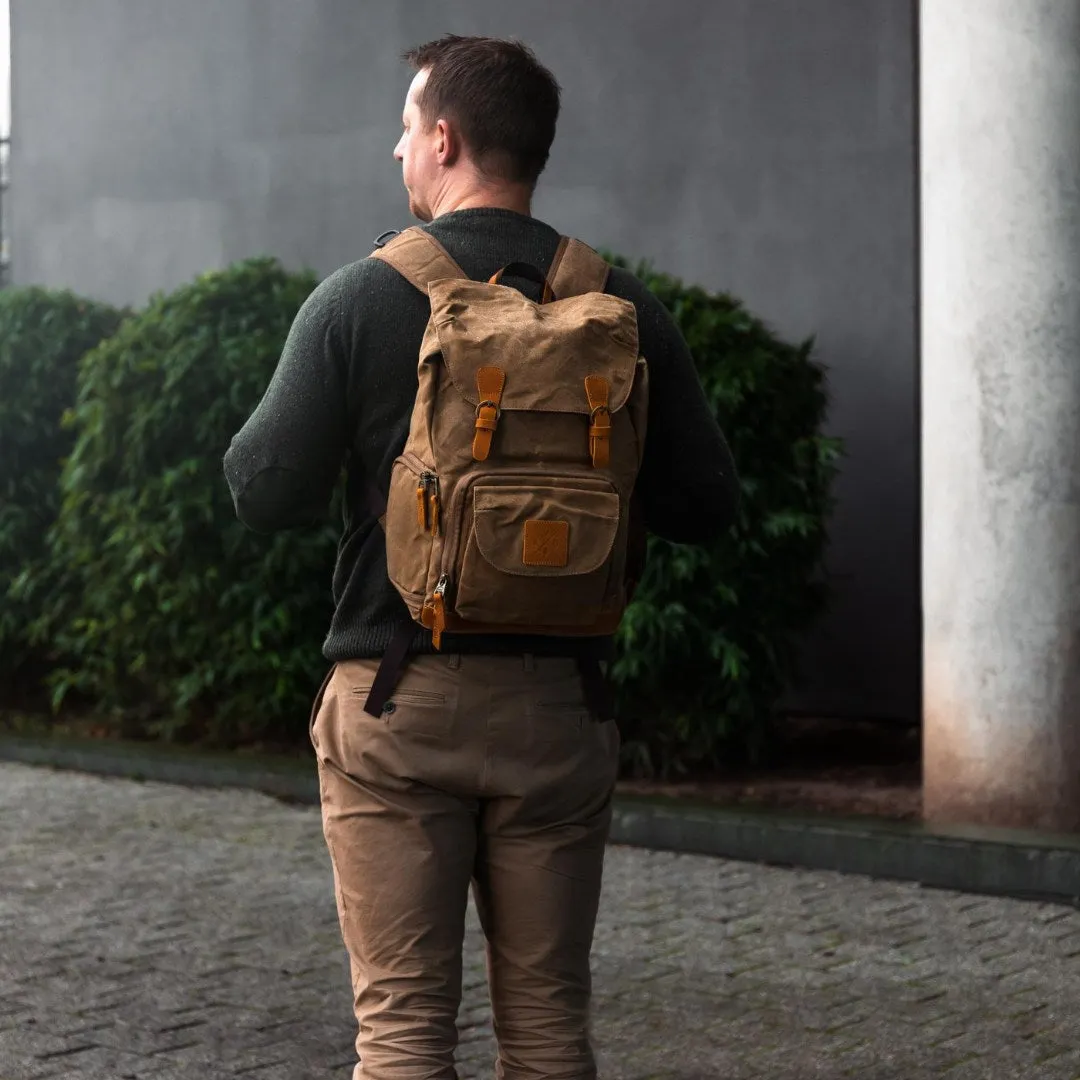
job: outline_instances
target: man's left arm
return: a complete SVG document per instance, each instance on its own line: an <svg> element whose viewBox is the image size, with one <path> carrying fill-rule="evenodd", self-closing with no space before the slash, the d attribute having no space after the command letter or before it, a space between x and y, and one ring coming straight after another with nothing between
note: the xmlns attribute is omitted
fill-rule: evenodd
<svg viewBox="0 0 1080 1080"><path fill-rule="evenodd" d="M340 283L335 274L319 285L305 302L295 318L276 369L261 402L232 441L224 459L224 470L239 520L253 530L263 534L319 522L325 516L349 446L347 385L350 353L349 336L343 326Z"/></svg>

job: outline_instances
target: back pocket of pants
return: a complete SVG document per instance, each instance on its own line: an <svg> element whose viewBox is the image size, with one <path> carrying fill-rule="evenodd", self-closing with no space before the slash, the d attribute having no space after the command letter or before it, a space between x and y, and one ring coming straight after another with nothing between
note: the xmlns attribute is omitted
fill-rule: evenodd
<svg viewBox="0 0 1080 1080"><path fill-rule="evenodd" d="M454 704L444 693L416 688L397 687L384 707L381 718L368 717L372 722L385 724L389 730L403 734L432 738L446 738L453 729ZM362 707L370 693L371 686L353 686L351 693Z"/></svg>

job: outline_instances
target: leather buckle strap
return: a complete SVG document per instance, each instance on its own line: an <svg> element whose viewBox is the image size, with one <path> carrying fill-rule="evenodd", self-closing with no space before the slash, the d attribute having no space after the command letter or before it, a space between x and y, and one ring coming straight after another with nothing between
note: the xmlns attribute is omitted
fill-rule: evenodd
<svg viewBox="0 0 1080 1080"><path fill-rule="evenodd" d="M501 401L505 385L506 375L505 371L498 367L480 367L477 372L477 388L480 401L476 410L475 432L473 443L473 458L477 461L486 461L490 453L493 438L501 412Z"/></svg>
<svg viewBox="0 0 1080 1080"><path fill-rule="evenodd" d="M606 378L591 375L585 378L585 388L590 408L589 443L593 466L597 468L607 468L610 463L610 449L611 423L609 403L610 399L610 384Z"/></svg>

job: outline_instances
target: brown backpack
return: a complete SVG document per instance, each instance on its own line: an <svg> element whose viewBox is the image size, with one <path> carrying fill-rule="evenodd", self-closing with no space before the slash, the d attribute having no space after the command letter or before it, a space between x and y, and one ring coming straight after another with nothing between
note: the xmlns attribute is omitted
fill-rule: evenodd
<svg viewBox="0 0 1080 1080"><path fill-rule="evenodd" d="M641 462L646 429L648 383L646 362L640 355L634 304L604 292L610 267L595 251L578 241L562 238L546 282L537 269L513 263L484 283L469 279L431 234L412 227L372 253L429 297L431 313L420 351L417 392L405 451L393 464L384 523L389 576L416 621L431 631L438 650L443 632L604 637L615 632L626 606L631 497ZM504 277L532 277L544 285L541 304L501 282Z"/></svg>

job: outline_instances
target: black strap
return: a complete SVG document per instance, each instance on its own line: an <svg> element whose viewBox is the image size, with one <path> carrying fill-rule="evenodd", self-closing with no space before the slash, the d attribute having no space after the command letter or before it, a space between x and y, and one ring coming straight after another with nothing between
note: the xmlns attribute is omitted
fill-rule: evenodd
<svg viewBox="0 0 1080 1080"><path fill-rule="evenodd" d="M408 653L416 631L416 625L411 621L400 623L395 630L381 661L364 707L366 712L373 716L381 716L395 689L408 662ZM368 508L374 517L379 518L387 511L387 501L373 481L366 485L365 493Z"/></svg>
<svg viewBox="0 0 1080 1080"><path fill-rule="evenodd" d="M411 621L399 624L395 631L378 668L364 708L366 713L379 718L393 694L408 662L408 656L415 632L415 626Z"/></svg>
<svg viewBox="0 0 1080 1080"><path fill-rule="evenodd" d="M611 687L601 668L598 660L594 657L579 657L576 662L582 681L586 704L593 715L599 722L606 722L615 718L614 699Z"/></svg>

